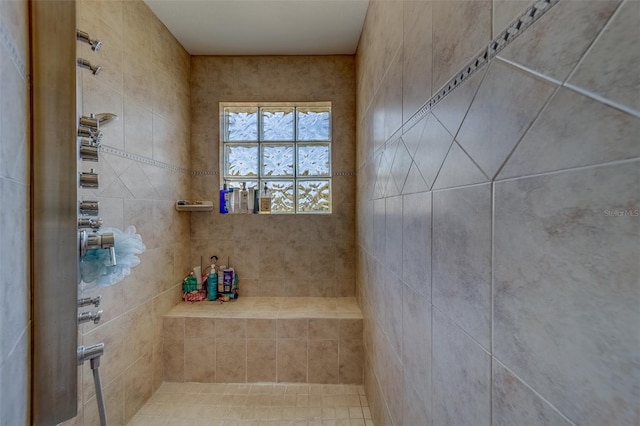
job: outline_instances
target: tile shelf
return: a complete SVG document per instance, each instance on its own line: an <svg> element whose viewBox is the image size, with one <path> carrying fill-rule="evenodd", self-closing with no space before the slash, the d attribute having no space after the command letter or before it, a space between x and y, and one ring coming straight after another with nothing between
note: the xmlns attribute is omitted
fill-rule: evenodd
<svg viewBox="0 0 640 426"><path fill-rule="evenodd" d="M203 201L177 200L175 206L177 211L213 211L213 201Z"/></svg>

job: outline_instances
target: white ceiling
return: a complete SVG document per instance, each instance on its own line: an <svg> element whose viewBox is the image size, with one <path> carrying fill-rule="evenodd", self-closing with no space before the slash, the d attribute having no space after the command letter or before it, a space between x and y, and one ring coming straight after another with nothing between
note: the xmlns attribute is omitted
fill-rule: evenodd
<svg viewBox="0 0 640 426"><path fill-rule="evenodd" d="M358 43L368 5L368 0L145 0L146 3L189 53L193 55L309 55L354 54Z"/></svg>

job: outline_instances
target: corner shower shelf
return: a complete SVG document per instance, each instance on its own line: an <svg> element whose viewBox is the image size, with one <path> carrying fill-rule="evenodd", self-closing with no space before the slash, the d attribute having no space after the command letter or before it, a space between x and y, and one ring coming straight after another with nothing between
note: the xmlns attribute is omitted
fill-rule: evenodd
<svg viewBox="0 0 640 426"><path fill-rule="evenodd" d="M177 200L175 206L177 211L213 211L213 201L197 201L181 200Z"/></svg>

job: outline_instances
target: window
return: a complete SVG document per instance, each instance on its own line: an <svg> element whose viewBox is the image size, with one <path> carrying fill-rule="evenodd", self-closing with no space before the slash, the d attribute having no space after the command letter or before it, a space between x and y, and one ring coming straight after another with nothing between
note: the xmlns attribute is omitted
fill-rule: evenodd
<svg viewBox="0 0 640 426"><path fill-rule="evenodd" d="M221 184L226 180L228 187L241 188L245 182L247 188L263 189L266 183L272 197L272 213L331 213L331 144L332 140L331 123L331 102L315 103L270 103L266 104L220 103L221 119Z"/></svg>

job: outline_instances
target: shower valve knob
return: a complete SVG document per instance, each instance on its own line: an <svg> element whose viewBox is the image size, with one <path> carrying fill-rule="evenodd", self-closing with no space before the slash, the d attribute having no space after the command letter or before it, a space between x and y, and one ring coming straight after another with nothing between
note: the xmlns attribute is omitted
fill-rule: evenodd
<svg viewBox="0 0 640 426"><path fill-rule="evenodd" d="M82 172L80 175L80 186L83 188L99 188L98 179L98 175L93 168L88 172Z"/></svg>

